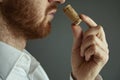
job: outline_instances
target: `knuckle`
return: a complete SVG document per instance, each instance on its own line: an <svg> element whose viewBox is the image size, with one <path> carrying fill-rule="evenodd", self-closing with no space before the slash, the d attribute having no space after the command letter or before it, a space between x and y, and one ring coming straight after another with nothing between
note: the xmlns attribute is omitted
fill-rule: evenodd
<svg viewBox="0 0 120 80"><path fill-rule="evenodd" d="M109 56L107 54L105 57L105 55L101 58L104 63L107 63L108 59L109 61Z"/></svg>
<svg viewBox="0 0 120 80"><path fill-rule="evenodd" d="M89 36L88 42L89 41L93 44L95 44L96 40L96 37L94 35L90 35L92 36Z"/></svg>
<svg viewBox="0 0 120 80"><path fill-rule="evenodd" d="M91 44L91 50L95 52L97 52L97 47L94 43L92 46Z"/></svg>
<svg viewBox="0 0 120 80"><path fill-rule="evenodd" d="M109 59L109 55L107 54L100 54L99 56L102 63L105 64L106 64Z"/></svg>
<svg viewBox="0 0 120 80"><path fill-rule="evenodd" d="M101 30L103 30L103 27L100 25L98 25L98 29Z"/></svg>

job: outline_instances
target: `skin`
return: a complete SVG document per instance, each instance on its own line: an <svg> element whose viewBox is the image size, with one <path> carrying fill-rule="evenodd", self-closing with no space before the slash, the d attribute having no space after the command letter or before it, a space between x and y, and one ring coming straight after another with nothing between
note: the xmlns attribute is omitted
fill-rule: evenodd
<svg viewBox="0 0 120 80"><path fill-rule="evenodd" d="M85 22L88 25L89 29L87 31L83 32L82 28L80 26L72 25L72 28L74 40L72 50L72 58L71 63L72 61L72 72L73 70L72 74L76 80L95 80L96 77L107 62L109 58L109 54L108 54L109 52L108 45L106 41L105 34L103 29L102 26L97 25L91 18L83 14L81 14L80 17L84 23Z"/></svg>
<svg viewBox="0 0 120 80"><path fill-rule="evenodd" d="M0 23L1 28L0 26L1 33L0 36L0 40L20 50L23 50L25 48L27 40L32 39L44 38L45 37L50 33L51 27L51 22L54 15L57 10L57 5L65 2L65 0L2 0L0 4L0 12L1 14L0 19L1 25Z"/></svg>
<svg viewBox="0 0 120 80"><path fill-rule="evenodd" d="M65 0L0 0L0 41L2 41L16 48L17 49L22 51L25 47L28 40L33 39L37 39L46 37L50 32L51 28L51 22L53 18L54 15L53 15L57 10L57 5L65 2ZM72 51L72 60L71 58L72 66L72 73L73 77L77 80L95 80L96 77L99 73L103 67L107 62L109 57L108 55L109 49L108 51L108 46L106 40L104 31L102 27L97 25L94 21L87 16L86 16L82 14L80 17L83 21L84 22L88 25L89 29L87 31L83 32L82 28L80 26L72 25L73 37L74 39Z"/></svg>

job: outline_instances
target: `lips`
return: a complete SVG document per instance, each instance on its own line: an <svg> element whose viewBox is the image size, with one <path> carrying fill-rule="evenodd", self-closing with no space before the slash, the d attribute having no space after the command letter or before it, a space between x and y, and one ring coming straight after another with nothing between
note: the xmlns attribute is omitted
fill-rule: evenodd
<svg viewBox="0 0 120 80"><path fill-rule="evenodd" d="M55 14L57 10L55 9L53 10L51 10L48 14L50 22L54 17Z"/></svg>
<svg viewBox="0 0 120 80"><path fill-rule="evenodd" d="M47 14L51 15L55 15L55 14L57 10L55 9L53 10L52 10Z"/></svg>
<svg viewBox="0 0 120 80"><path fill-rule="evenodd" d="M55 14L57 11L57 3L54 3L50 5L47 9L47 15L50 22L53 18L54 18Z"/></svg>

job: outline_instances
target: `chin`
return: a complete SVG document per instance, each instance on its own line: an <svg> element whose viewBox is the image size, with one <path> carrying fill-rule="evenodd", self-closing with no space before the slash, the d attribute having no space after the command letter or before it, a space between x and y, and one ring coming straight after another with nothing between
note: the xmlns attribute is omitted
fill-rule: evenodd
<svg viewBox="0 0 120 80"><path fill-rule="evenodd" d="M49 23L42 25L41 25L33 30L33 28L30 32L29 30L29 34L27 33L26 32L27 39L41 39L46 37L50 34L51 30L51 23L49 21Z"/></svg>

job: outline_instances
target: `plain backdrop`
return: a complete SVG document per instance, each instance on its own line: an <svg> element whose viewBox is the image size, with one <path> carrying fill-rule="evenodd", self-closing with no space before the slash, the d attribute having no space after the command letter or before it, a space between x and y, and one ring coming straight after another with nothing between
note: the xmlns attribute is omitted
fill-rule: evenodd
<svg viewBox="0 0 120 80"><path fill-rule="evenodd" d="M69 80L69 76L71 71L71 66L70 62L71 54L72 41L73 41L72 37L71 24L70 20L65 16L62 10L62 9L65 5L70 4L74 7L79 14L83 13L89 16L98 24L102 25L104 28L106 34L107 40L109 44L110 53L110 57L109 61L106 65L102 70L100 74L103 76L104 80L120 80L120 15L120 0L67 0L65 4L61 5L59 5L57 14L56 14L54 19L52 23L52 30L50 35L43 39L33 40L29 41L26 48L41 64L47 73L50 79L51 80ZM87 28L87 27L83 22L81 25L84 30L88 29Z"/></svg>

